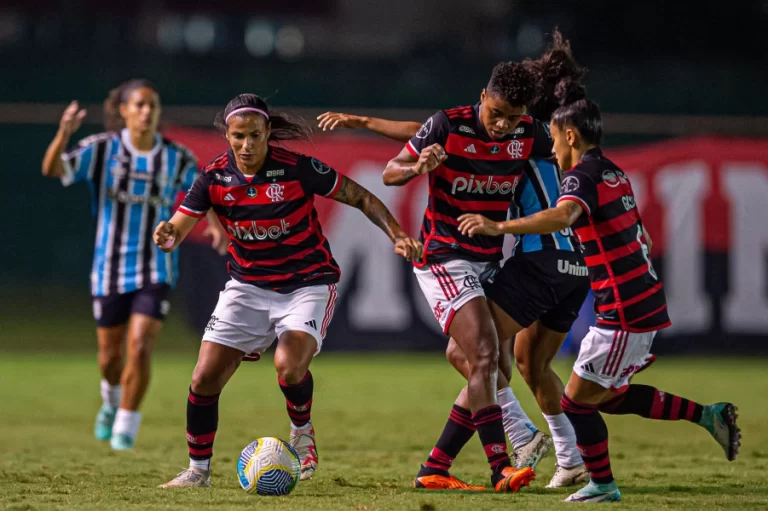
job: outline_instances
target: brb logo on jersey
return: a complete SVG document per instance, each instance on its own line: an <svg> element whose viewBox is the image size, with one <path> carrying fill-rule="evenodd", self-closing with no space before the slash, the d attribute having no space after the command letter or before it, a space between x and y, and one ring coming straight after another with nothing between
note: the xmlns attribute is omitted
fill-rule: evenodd
<svg viewBox="0 0 768 511"><path fill-rule="evenodd" d="M279 225L261 226L254 221L246 222L236 222L232 225L228 225L227 229L230 235L235 238L242 241L263 241L269 239L275 240L290 233L289 229L290 225L285 219L281 219Z"/></svg>
<svg viewBox="0 0 768 511"><path fill-rule="evenodd" d="M452 183L452 194L455 196L456 192L463 191L474 194L488 194L490 195L498 193L502 195L513 193L518 181L518 176L511 182L507 181L499 182L493 180L492 176L488 176L486 180L474 179L474 175L470 175L469 181L463 177L456 177Z"/></svg>

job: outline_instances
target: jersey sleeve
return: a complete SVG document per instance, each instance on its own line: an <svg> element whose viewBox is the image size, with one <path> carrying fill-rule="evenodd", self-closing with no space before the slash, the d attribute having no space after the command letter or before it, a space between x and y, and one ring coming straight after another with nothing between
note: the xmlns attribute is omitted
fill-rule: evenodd
<svg viewBox="0 0 768 511"><path fill-rule="evenodd" d="M446 143L450 129L450 125L447 115L442 111L438 111L425 122L416 134L406 145L407 149L414 158L418 158L422 150L427 147L434 144L439 144L444 147Z"/></svg>
<svg viewBox="0 0 768 511"><path fill-rule="evenodd" d="M589 216L598 205L598 194L596 184L589 175L575 170L564 173L561 183L561 194L557 202L568 200L577 202Z"/></svg>
<svg viewBox="0 0 768 511"><path fill-rule="evenodd" d="M185 197L179 208L179 211L189 216L200 218L204 216L211 207L210 188L210 183L206 173L200 173L197 177Z"/></svg>
<svg viewBox="0 0 768 511"><path fill-rule="evenodd" d="M69 186L75 183L85 181L92 179L94 162L95 158L97 141L89 137L80 141L77 146L62 155L61 158L64 170L61 180L63 186Z"/></svg>
<svg viewBox="0 0 768 511"><path fill-rule="evenodd" d="M533 146L529 158L543 158L548 159L552 158L553 140L551 137L549 125L538 120L534 119L533 122Z"/></svg>
<svg viewBox="0 0 768 511"><path fill-rule="evenodd" d="M305 157L301 159L301 170L302 184L307 195L320 195L326 197L331 197L337 193L342 186L343 175L332 167L313 157Z"/></svg>
<svg viewBox="0 0 768 511"><path fill-rule="evenodd" d="M197 158L187 148L181 147L181 155L180 165L181 167L179 175L180 180L179 190L188 190L192 186L200 172L199 170Z"/></svg>

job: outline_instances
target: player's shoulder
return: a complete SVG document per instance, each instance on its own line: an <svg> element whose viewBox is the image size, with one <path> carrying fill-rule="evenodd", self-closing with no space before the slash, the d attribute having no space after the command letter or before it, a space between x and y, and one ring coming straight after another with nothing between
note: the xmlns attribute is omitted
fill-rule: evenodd
<svg viewBox="0 0 768 511"><path fill-rule="evenodd" d="M182 156L182 158L190 160L195 160L197 159L193 152L186 146L174 140L163 137L162 142L165 147L178 151Z"/></svg>
<svg viewBox="0 0 768 511"><path fill-rule="evenodd" d="M203 176L213 172L226 170L230 165L230 151L226 151L213 158L208 164L203 167L202 172Z"/></svg>
<svg viewBox="0 0 768 511"><path fill-rule="evenodd" d="M107 132L104 132L91 135L85 137L78 142L78 147L83 148L90 146L96 146L105 144L111 141L117 140L121 139L119 133L111 131Z"/></svg>

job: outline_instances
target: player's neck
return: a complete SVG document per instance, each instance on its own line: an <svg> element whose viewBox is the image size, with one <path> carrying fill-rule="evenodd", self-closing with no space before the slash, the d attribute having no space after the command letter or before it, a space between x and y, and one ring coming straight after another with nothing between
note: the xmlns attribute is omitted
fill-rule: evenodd
<svg viewBox="0 0 768 511"><path fill-rule="evenodd" d="M255 164L247 166L240 161L236 161L237 167L244 175L251 176L256 175L262 168L266 160L266 153L263 158Z"/></svg>
<svg viewBox="0 0 768 511"><path fill-rule="evenodd" d="M591 150L599 146L593 144L580 144L578 148L574 147L571 148L572 154L572 162L580 162L585 154L590 150Z"/></svg>
<svg viewBox="0 0 768 511"><path fill-rule="evenodd" d="M144 152L146 151L150 151L154 148L155 136L154 132L150 131L130 131L130 137L131 143L136 150Z"/></svg>

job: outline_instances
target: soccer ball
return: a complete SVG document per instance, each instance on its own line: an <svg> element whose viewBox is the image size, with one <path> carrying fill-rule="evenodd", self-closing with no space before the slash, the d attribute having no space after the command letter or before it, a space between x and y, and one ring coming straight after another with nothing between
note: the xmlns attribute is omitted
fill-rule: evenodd
<svg viewBox="0 0 768 511"><path fill-rule="evenodd" d="M280 496L289 494L295 487L300 477L300 457L290 444L278 438L270 437L264 437L256 440L247 445L242 452L237 462L237 474L240 485L248 493L254 493L267 496Z"/></svg>

